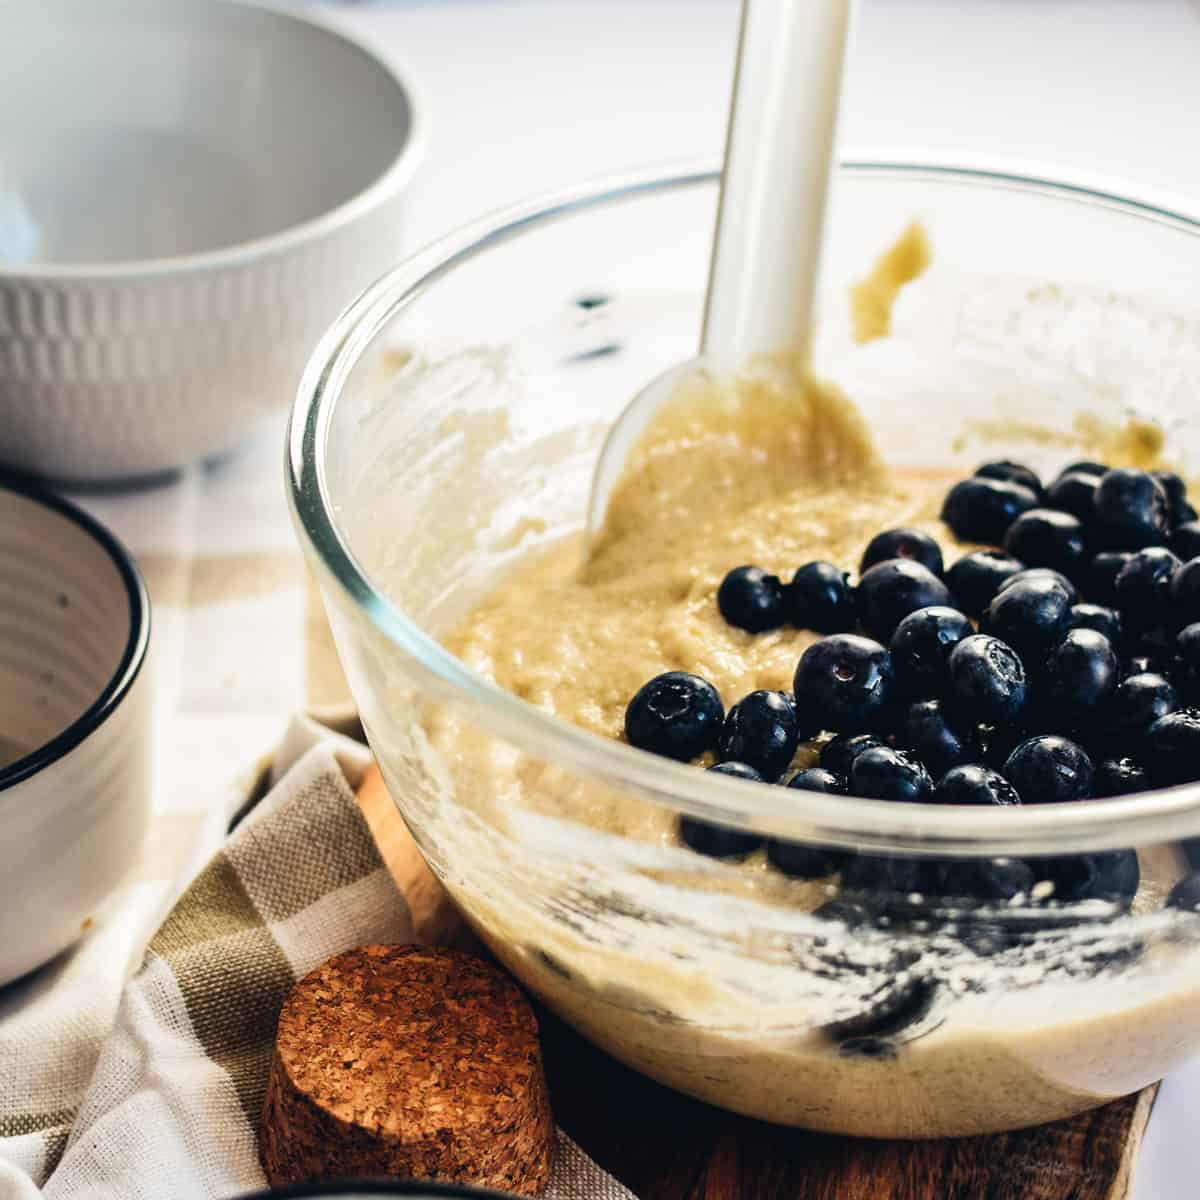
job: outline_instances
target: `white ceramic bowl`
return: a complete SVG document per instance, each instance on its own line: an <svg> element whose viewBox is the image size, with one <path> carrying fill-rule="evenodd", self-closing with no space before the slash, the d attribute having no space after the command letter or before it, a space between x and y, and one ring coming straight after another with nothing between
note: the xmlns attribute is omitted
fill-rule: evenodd
<svg viewBox="0 0 1200 1200"><path fill-rule="evenodd" d="M145 669L151 617L146 589L131 556L106 529L73 505L17 481L0 477L0 827L0 986L43 963L75 941L102 902L128 872L142 844L150 813L152 728L149 671Z"/></svg>
<svg viewBox="0 0 1200 1200"><path fill-rule="evenodd" d="M338 33L293 14L222 0L0 0L0 360L0 462L70 481L150 476L232 448L290 401L308 350L327 322L398 254L404 188L420 156L420 126L410 92L376 56Z"/></svg>

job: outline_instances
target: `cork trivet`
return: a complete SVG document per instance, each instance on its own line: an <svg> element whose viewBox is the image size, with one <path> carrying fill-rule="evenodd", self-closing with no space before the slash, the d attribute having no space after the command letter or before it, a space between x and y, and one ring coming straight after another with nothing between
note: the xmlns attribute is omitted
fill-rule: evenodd
<svg viewBox="0 0 1200 1200"><path fill-rule="evenodd" d="M268 1084L260 1146L263 1167L271 1185L349 1177L394 1176L462 1182L535 1196L549 1181L555 1136L533 1011L515 984L495 967L462 952L415 946L367 946L338 955L299 982L284 1005Z"/></svg>

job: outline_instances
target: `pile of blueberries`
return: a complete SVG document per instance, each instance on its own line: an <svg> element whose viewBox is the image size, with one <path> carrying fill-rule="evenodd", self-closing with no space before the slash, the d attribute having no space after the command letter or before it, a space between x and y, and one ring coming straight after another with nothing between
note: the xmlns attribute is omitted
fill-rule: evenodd
<svg viewBox="0 0 1200 1200"><path fill-rule="evenodd" d="M941 518L961 541L993 547L969 552L946 570L938 542L915 529L893 529L878 534L865 549L856 586L834 563L814 562L800 567L790 584L756 566L738 566L723 578L716 601L725 621L755 635L790 625L826 635L805 650L796 668L792 694L755 690L726 711L714 686L696 675L671 671L645 683L627 707L625 729L631 745L684 762L713 753L716 773L804 790L901 802L1012 806L1113 796L1200 779L1200 523L1178 475L1079 462L1067 467L1048 487L1024 465L1002 461L986 463L946 495ZM817 878L840 869L844 886L1012 899L1050 872L1060 899L1131 898L1139 880L1132 850L1029 864L1018 860L968 861L948 867L769 841L769 862L792 877ZM683 817L681 839L699 853L724 858L744 857L762 844L754 835ZM826 736L817 765L788 774L797 746ZM1178 886L1171 903L1200 910L1200 874Z"/></svg>

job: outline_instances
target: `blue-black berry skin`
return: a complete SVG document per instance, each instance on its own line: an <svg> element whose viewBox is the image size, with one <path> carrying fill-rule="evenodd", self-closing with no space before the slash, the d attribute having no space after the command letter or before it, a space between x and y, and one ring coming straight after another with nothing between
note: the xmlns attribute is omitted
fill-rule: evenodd
<svg viewBox="0 0 1200 1200"><path fill-rule="evenodd" d="M726 859L741 859L757 850L763 843L763 839L757 835L684 816L679 818L679 834L682 842L692 850L705 856ZM753 782L762 782L761 776L746 764L722 763L710 768L710 772Z"/></svg>
<svg viewBox="0 0 1200 1200"><path fill-rule="evenodd" d="M1067 720L1088 720L1096 714L1116 690L1119 680L1119 662L1111 643L1104 635L1090 629L1073 629L1051 651L1042 668L1040 679L1040 698L1042 702L1065 716Z"/></svg>
<svg viewBox="0 0 1200 1200"><path fill-rule="evenodd" d="M720 734L725 713L720 697L712 684L698 676L682 672L669 672L653 678L636 693L626 709L625 728L627 740L637 748L680 761L688 761L714 747Z"/></svg>
<svg viewBox="0 0 1200 1200"><path fill-rule="evenodd" d="M760 633L780 628L788 618L784 588L781 579L756 566L746 565L737 567L728 572L718 589L717 600L719 611L727 623L751 633Z"/></svg>
<svg viewBox="0 0 1200 1200"><path fill-rule="evenodd" d="M867 750L857 756L852 765L849 782L850 794L858 797L899 802L924 802L932 798L934 783L925 767L915 755L887 747L876 747Z"/></svg>
<svg viewBox="0 0 1200 1200"><path fill-rule="evenodd" d="M968 553L954 563L945 574L945 581L950 590L957 608L971 617L979 618L1005 581L1025 569L1025 564L1000 550L983 550Z"/></svg>
<svg viewBox="0 0 1200 1200"><path fill-rule="evenodd" d="M1027 694L1027 678L1021 658L1011 646L993 636L976 634L963 640L953 649L948 662L949 686L947 700L951 710L967 721L984 724L1007 724L1017 719L1025 705Z"/></svg>
<svg viewBox="0 0 1200 1200"><path fill-rule="evenodd" d="M1156 783L1166 786L1195 782L1200 779L1200 708L1189 707L1175 710L1154 722L1146 733L1143 758Z"/></svg>
<svg viewBox="0 0 1200 1200"><path fill-rule="evenodd" d="M944 569L943 555L939 544L929 535L910 528L898 528L882 532L873 538L864 552L860 566L860 573L864 573L877 564L893 559L908 559L919 563L936 575L941 576Z"/></svg>
<svg viewBox="0 0 1200 1200"><path fill-rule="evenodd" d="M1189 519L1195 519L1195 516L1185 516L1191 509L1188 499L1186 482L1176 473L1157 469L1151 473L1167 495L1169 524L1173 527Z"/></svg>
<svg viewBox="0 0 1200 1200"><path fill-rule="evenodd" d="M975 632L971 622L961 611L944 606L931 606L912 613L901 621L892 637L889 647L897 685L902 693L913 698L942 696L946 686L949 656L955 645Z"/></svg>
<svg viewBox="0 0 1200 1200"><path fill-rule="evenodd" d="M1100 476L1077 471L1064 474L1054 481L1048 490L1045 502L1046 507L1067 512L1086 524L1093 519L1095 510L1095 498Z"/></svg>
<svg viewBox="0 0 1200 1200"><path fill-rule="evenodd" d="M981 627L1010 645L1021 655L1029 656L1031 662L1035 661L1062 638L1068 628L1073 601L1068 591L1053 578L1028 578L1016 580L1000 591L986 610Z"/></svg>
<svg viewBox="0 0 1200 1200"><path fill-rule="evenodd" d="M960 897L984 901L1005 902L1029 895L1037 881L1037 874L1029 864L1019 859L999 858L995 859L966 859L953 864L947 869L943 886L943 894L949 897Z"/></svg>
<svg viewBox="0 0 1200 1200"><path fill-rule="evenodd" d="M1140 746L1145 735L1155 721L1178 709L1180 702L1176 689L1163 675L1149 672L1125 676L1107 702L1101 715L1100 725L1106 735L1111 736L1115 748Z"/></svg>
<svg viewBox="0 0 1200 1200"><path fill-rule="evenodd" d="M1173 532L1170 539L1169 545L1172 550L1181 560L1186 562L1200 556L1200 521L1192 520L1177 527Z"/></svg>
<svg viewBox="0 0 1200 1200"><path fill-rule="evenodd" d="M873 734L837 735L823 747L820 757L821 767L833 775L845 780L847 779L855 757L866 749L887 745L881 738Z"/></svg>
<svg viewBox="0 0 1200 1200"><path fill-rule="evenodd" d="M1124 468L1110 471L1101 478L1095 497L1095 520L1102 539L1110 549L1137 550L1166 543L1170 526L1168 496L1161 484L1146 471Z"/></svg>
<svg viewBox="0 0 1200 1200"><path fill-rule="evenodd" d="M1094 788L1094 795L1103 799L1142 792L1154 787L1147 769L1133 758L1127 756L1120 758L1109 758L1101 760L1096 766Z"/></svg>
<svg viewBox="0 0 1200 1200"><path fill-rule="evenodd" d="M952 768L978 760L981 751L972 726L958 729L950 718L942 702L938 700L921 700L908 705L901 713L896 726L896 740L899 745L911 751L928 769L934 779L938 779Z"/></svg>
<svg viewBox="0 0 1200 1200"><path fill-rule="evenodd" d="M1101 634L1115 646L1119 646L1123 638L1123 623L1120 613L1114 609L1095 604L1084 603L1073 605L1069 612L1068 629L1089 629Z"/></svg>
<svg viewBox="0 0 1200 1200"><path fill-rule="evenodd" d="M796 669L793 689L798 709L818 714L825 728L835 733L863 733L876 728L887 712L894 693L893 670L889 652L880 643L858 635L838 634L817 641L806 649Z"/></svg>
<svg viewBox="0 0 1200 1200"><path fill-rule="evenodd" d="M940 517L962 541L999 545L1008 529L1020 514L1036 507L1039 502L1039 495L1023 485L1002 480L974 477L955 484L946 497Z"/></svg>
<svg viewBox="0 0 1200 1200"><path fill-rule="evenodd" d="M1174 643L1174 654L1171 666L1171 675L1186 704L1200 706L1200 621L1184 627L1177 636Z"/></svg>
<svg viewBox="0 0 1200 1200"><path fill-rule="evenodd" d="M999 480L1024 486L1040 498L1045 490L1041 478L1030 467L1008 460L994 460L982 464L975 472L976 477Z"/></svg>
<svg viewBox="0 0 1200 1200"><path fill-rule="evenodd" d="M1136 853L1130 849L1098 853L1031 859L1029 863L1038 881L1048 881L1055 886L1049 900L1058 903L1070 903L1101 899L1128 908L1136 894L1140 883L1140 872Z"/></svg>
<svg viewBox="0 0 1200 1200"><path fill-rule="evenodd" d="M1055 582L1065 590L1072 606L1080 602L1080 596L1075 583L1060 571L1046 567L1027 567L1021 571L1005 580L997 591L997 595L1011 587L1031 581L1038 580Z"/></svg>
<svg viewBox="0 0 1200 1200"><path fill-rule="evenodd" d="M1170 609L1170 624L1176 628L1182 628L1200 621L1200 556L1182 565L1172 580L1170 587L1169 601Z"/></svg>
<svg viewBox="0 0 1200 1200"><path fill-rule="evenodd" d="M750 765L765 779L772 781L778 778L789 766L801 737L812 736L816 729L801 730L794 701L784 693L763 690L750 693L731 708L726 716L717 747L721 758Z"/></svg>
<svg viewBox="0 0 1200 1200"><path fill-rule="evenodd" d="M1037 735L1019 744L1005 763L1003 773L1019 794L1023 804L1060 803L1084 799L1092 794L1094 779L1094 765L1084 749L1076 743L1056 735Z"/></svg>
<svg viewBox="0 0 1200 1200"><path fill-rule="evenodd" d="M822 767L808 767L795 772L787 782L786 787L793 789L835 795L845 795L847 791L847 781L845 777Z"/></svg>
<svg viewBox="0 0 1200 1200"><path fill-rule="evenodd" d="M1116 579L1122 569L1133 558L1133 552L1125 551L1102 551L1094 556L1087 568L1084 580L1084 590L1090 602L1110 607L1116 604Z"/></svg>
<svg viewBox="0 0 1200 1200"><path fill-rule="evenodd" d="M1167 622L1170 618L1171 598L1171 586L1182 565L1179 559L1165 547L1149 547L1134 554L1121 570L1115 579L1116 602L1128 624L1135 629L1147 629Z"/></svg>
<svg viewBox="0 0 1200 1200"><path fill-rule="evenodd" d="M868 635L884 643L889 641L900 622L908 615L920 609L936 605L950 606L952 602L949 590L940 578L920 563L906 559L891 559L873 566L862 575L856 591L860 624Z"/></svg>
<svg viewBox="0 0 1200 1200"><path fill-rule="evenodd" d="M822 878L838 872L849 858L845 852L829 848L775 839L767 842L767 857L771 865L790 878L809 880Z"/></svg>
<svg viewBox="0 0 1200 1200"><path fill-rule="evenodd" d="M818 561L806 564L797 570L788 591L789 618L796 627L824 634L828 634L853 631L857 621L855 598L846 573L831 563Z"/></svg>
<svg viewBox="0 0 1200 1200"><path fill-rule="evenodd" d="M1079 460L1065 466L1060 473L1059 477L1076 472L1093 475L1100 477L1108 473L1111 468L1106 464L1091 460Z"/></svg>
<svg viewBox="0 0 1200 1200"><path fill-rule="evenodd" d="M1020 797L1013 786L999 772L981 764L967 764L950 769L938 783L933 799L938 804L984 806L1015 806L1021 803Z"/></svg>
<svg viewBox="0 0 1200 1200"><path fill-rule="evenodd" d="M1031 567L1047 567L1061 572L1073 580L1084 572L1088 557L1088 543L1086 531L1082 521L1068 513L1046 508L1037 508L1022 514L1007 531L1003 544L1005 550Z"/></svg>
<svg viewBox="0 0 1200 1200"><path fill-rule="evenodd" d="M1181 879L1172 889L1167 900L1168 907L1192 914L1200 914L1200 871Z"/></svg>

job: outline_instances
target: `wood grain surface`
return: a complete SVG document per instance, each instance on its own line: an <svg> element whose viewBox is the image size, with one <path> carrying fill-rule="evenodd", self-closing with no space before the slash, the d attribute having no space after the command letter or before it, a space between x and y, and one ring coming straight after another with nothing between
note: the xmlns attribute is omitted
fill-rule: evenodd
<svg viewBox="0 0 1200 1200"><path fill-rule="evenodd" d="M1124 1200L1157 1089L1151 1088L1068 1121L1003 1135L942 1141L892 1142L845 1138L773 1126L732 1115L670 1091L615 1062L544 1010L538 1010L552 1102L559 1123L593 1158L643 1200ZM427 870L375 767L359 788L360 802L386 862L409 897L419 935L433 941L472 942L446 895Z"/></svg>

